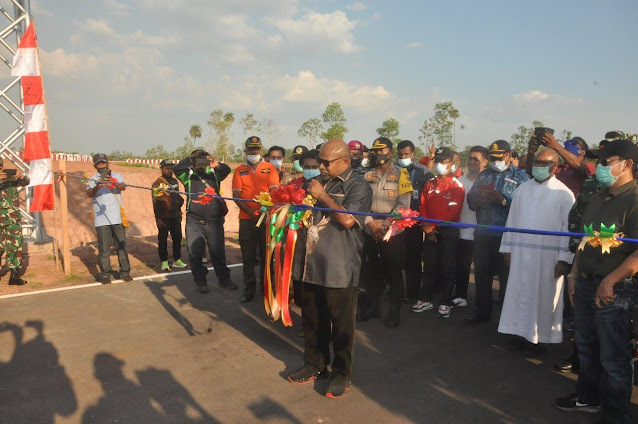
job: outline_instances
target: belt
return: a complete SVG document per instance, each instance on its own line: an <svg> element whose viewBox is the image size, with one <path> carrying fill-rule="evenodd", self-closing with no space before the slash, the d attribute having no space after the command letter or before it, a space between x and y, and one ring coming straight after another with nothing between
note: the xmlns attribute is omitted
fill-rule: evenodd
<svg viewBox="0 0 638 424"><path fill-rule="evenodd" d="M581 273L581 276L586 279L603 279L607 276L601 274L589 273Z"/></svg>

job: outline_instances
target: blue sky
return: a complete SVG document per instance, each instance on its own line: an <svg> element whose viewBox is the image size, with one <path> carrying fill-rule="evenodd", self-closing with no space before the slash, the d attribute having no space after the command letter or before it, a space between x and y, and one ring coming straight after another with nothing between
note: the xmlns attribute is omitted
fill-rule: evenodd
<svg viewBox="0 0 638 424"><path fill-rule="evenodd" d="M257 119L272 118L281 129L274 142L287 147L302 143L296 132L303 121L319 115L331 100L342 103L350 130L345 138L373 142L376 128L388 117L396 117L401 124L401 137L417 141L424 119L431 115L435 102L452 100L462 115L457 122L457 143L460 148L472 144L486 145L498 138L508 139L517 127L539 119L559 133L566 128L595 144L610 129L638 132L638 113L634 103L638 89L636 45L638 41L638 1L456 1L362 1L235 0L231 1L184 0L97 0L82 3L74 0L32 1L42 53L53 149L85 152L125 150L141 153L153 145L162 144L170 151L179 145L193 122L204 125L210 111L219 107L240 117L250 111ZM231 133L233 143L238 147L246 137L237 122ZM1 126L11 124L2 116Z"/></svg>

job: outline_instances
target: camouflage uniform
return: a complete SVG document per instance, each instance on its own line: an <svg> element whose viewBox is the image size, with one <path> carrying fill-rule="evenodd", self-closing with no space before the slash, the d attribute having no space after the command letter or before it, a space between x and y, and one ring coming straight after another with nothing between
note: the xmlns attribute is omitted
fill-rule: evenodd
<svg viewBox="0 0 638 424"><path fill-rule="evenodd" d="M0 181L0 258L6 251L6 258L9 268L13 273L17 273L21 267L22 245L22 235L21 220L19 208L19 187L28 185L29 180L26 176L20 179L10 178Z"/></svg>

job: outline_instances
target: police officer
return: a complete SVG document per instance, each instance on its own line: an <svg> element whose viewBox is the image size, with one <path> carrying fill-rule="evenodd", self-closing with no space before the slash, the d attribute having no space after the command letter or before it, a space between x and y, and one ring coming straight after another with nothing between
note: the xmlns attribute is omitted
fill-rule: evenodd
<svg viewBox="0 0 638 424"><path fill-rule="evenodd" d="M303 178L303 167L300 160L304 153L308 152L308 148L302 145L298 145L293 148L292 154L293 166L292 171L293 175L296 174L296 177L292 178Z"/></svg>
<svg viewBox="0 0 638 424"><path fill-rule="evenodd" d="M22 285L27 283L19 277L21 267L22 245L23 244L22 235L21 220L19 208L19 187L29 185L29 178L24 176L19 170L14 172L14 170L8 171L4 169L3 157L0 157L0 260L5 251L7 255L6 259L10 270L9 285Z"/></svg>
<svg viewBox="0 0 638 424"><path fill-rule="evenodd" d="M385 285L384 275L388 276L390 287L389 295L391 304L389 313L384 322L387 327L392 328L398 327L400 320L400 307L403 295L404 278L402 273L405 266L405 233L401 231L391 237L387 242L383 240L391 225L390 220L386 218L376 218L369 216L365 219L364 244L364 282L366 292L362 299L362 304L358 316L359 321L365 321L374 318L380 317L379 306L379 299ZM376 167L365 174L365 179L371 186L373 193L371 212L388 214L401 208L409 209L413 190L408 171L393 164L393 149L392 142L383 136L375 140L370 150Z"/></svg>

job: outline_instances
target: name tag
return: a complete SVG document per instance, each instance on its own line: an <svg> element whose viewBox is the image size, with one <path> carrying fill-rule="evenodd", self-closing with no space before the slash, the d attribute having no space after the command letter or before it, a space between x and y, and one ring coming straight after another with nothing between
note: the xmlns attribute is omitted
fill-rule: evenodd
<svg viewBox="0 0 638 424"><path fill-rule="evenodd" d="M390 179L396 179L399 177L395 174L388 174L387 178Z"/></svg>
<svg viewBox="0 0 638 424"><path fill-rule="evenodd" d="M261 173L270 173L271 170L269 169L263 169L262 168Z"/></svg>

